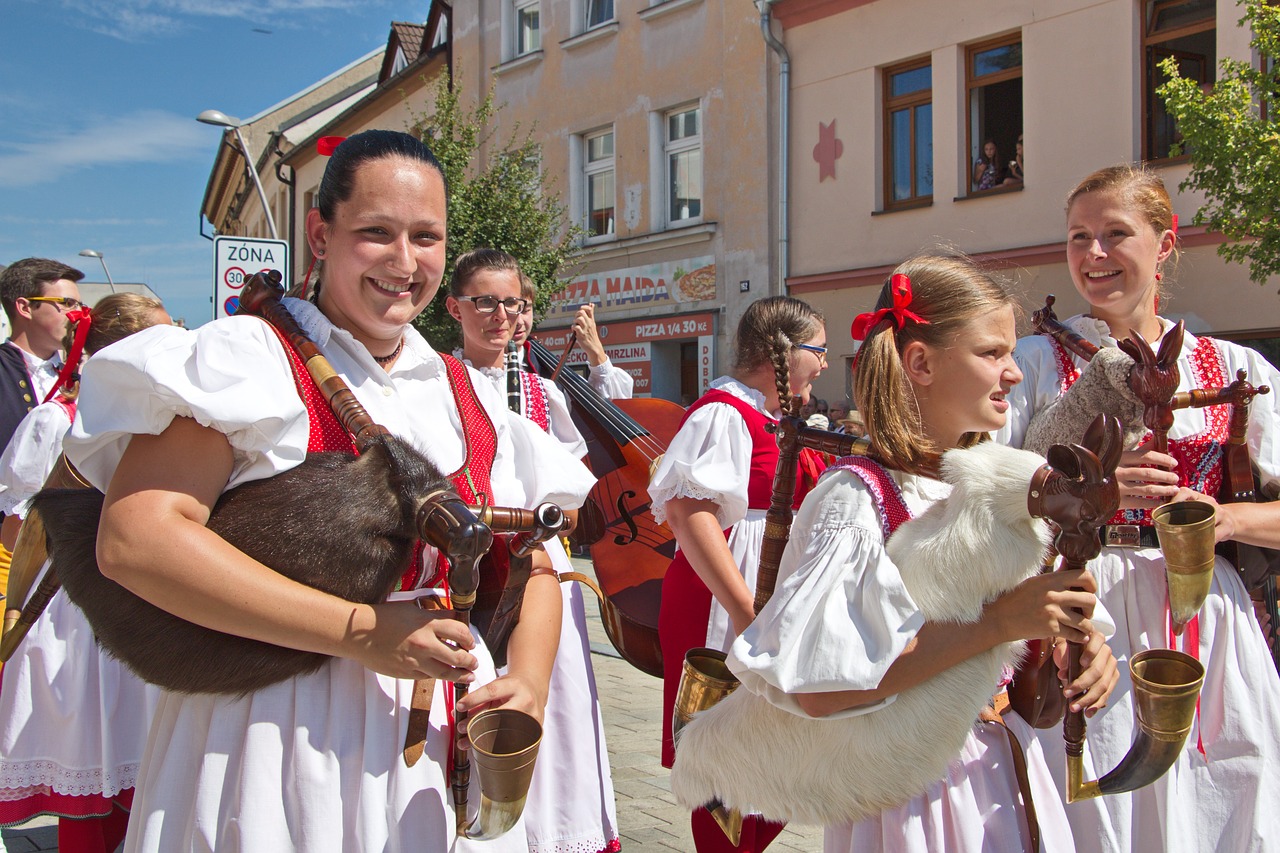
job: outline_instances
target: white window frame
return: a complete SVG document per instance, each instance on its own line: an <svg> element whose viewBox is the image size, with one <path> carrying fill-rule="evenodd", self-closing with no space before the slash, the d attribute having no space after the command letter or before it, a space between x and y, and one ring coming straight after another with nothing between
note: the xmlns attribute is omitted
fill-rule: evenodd
<svg viewBox="0 0 1280 853"><path fill-rule="evenodd" d="M620 0L570 0L569 4L570 22L570 38L580 35L590 31L597 30L617 22L617 5ZM612 3L611 16L594 24L589 24L590 14L595 6L603 2Z"/></svg>
<svg viewBox="0 0 1280 853"><path fill-rule="evenodd" d="M513 23L512 42L513 58L541 51L541 0L513 0L512 6L513 12ZM521 14L531 9L537 17L537 26L533 32L533 45L522 45L522 37Z"/></svg>
<svg viewBox="0 0 1280 853"><path fill-rule="evenodd" d="M702 222L705 199L705 161L703 143L703 110L699 102L684 104L661 113L660 120L662 163L658 171L662 176L661 208L663 219L667 225L687 225ZM672 190L674 177L671 166L672 156L696 150L699 154L699 178L698 195L699 209L697 215L677 216L672 207ZM692 110L696 110L698 127L695 135L676 140L671 139L671 119Z"/></svg>
<svg viewBox="0 0 1280 853"><path fill-rule="evenodd" d="M603 26L616 20L616 8L617 0L582 0L583 6L582 28L583 32ZM608 15L592 24L591 19L591 14L594 8L604 5L608 4Z"/></svg>
<svg viewBox="0 0 1280 853"><path fill-rule="evenodd" d="M571 165L576 167L571 174L577 175L580 185L574 195L579 209L575 218L588 233L584 241L589 244L617 239L617 213L616 133L613 125L580 134L576 137L571 156ZM609 221L610 229L607 233L593 233L591 226L591 178L605 173L612 174L614 187L613 214ZM613 155L593 162L590 158L590 146L592 141L606 135L613 136Z"/></svg>
<svg viewBox="0 0 1280 853"><path fill-rule="evenodd" d="M501 61L505 63L540 54L542 49L542 0L502 0L500 17ZM537 10L539 23L537 37L538 47L521 52L519 20L521 12L531 8Z"/></svg>

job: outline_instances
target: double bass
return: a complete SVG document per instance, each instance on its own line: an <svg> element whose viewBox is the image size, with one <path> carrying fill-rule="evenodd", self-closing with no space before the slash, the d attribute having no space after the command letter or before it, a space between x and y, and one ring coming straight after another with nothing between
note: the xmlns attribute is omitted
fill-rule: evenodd
<svg viewBox="0 0 1280 853"><path fill-rule="evenodd" d="M661 648L657 631L663 578L677 547L669 526L654 519L647 489L651 471L678 428L685 408L659 397L611 401L594 390L586 380L572 370L555 371L559 359L543 345L532 338L527 341L532 362L541 376L551 378L573 403L571 417L588 444L588 463L598 479L580 513L577 541L588 546L602 594L601 614L607 635L623 659L644 672L659 678L663 675Z"/></svg>

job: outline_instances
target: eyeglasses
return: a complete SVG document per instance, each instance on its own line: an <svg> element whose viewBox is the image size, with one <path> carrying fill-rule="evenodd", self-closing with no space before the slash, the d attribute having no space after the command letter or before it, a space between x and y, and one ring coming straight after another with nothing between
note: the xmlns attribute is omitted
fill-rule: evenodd
<svg viewBox="0 0 1280 853"><path fill-rule="evenodd" d="M824 364L827 359L828 347L805 344L795 344L795 347L815 353Z"/></svg>
<svg viewBox="0 0 1280 853"><path fill-rule="evenodd" d="M529 304L529 300L511 297L501 299L491 295L483 295L479 296L460 296L454 297L461 301L471 301L477 312L481 314L491 314L496 312L500 304L507 315L518 315L524 313Z"/></svg>
<svg viewBox="0 0 1280 853"><path fill-rule="evenodd" d="M29 302L42 302L54 304L68 311L84 307L84 303L74 298L62 296L39 296L35 297L26 297Z"/></svg>

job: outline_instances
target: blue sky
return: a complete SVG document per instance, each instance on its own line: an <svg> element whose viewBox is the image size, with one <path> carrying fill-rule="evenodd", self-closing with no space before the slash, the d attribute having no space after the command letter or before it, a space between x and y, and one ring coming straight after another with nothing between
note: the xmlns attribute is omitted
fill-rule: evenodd
<svg viewBox="0 0 1280 853"><path fill-rule="evenodd" d="M193 327L212 318L213 244L199 235L199 209L221 130L195 122L195 115L208 108L246 119L385 43L392 20L425 22L429 0L4 0L0 18L0 265L28 256L52 257L82 269L89 280L105 281L99 261L77 255L86 248L102 251L115 281L145 282L162 297L171 313Z"/></svg>

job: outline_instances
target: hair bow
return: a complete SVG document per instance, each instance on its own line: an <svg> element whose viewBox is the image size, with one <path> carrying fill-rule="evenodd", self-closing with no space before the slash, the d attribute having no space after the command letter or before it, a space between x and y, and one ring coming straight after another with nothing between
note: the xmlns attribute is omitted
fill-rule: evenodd
<svg viewBox="0 0 1280 853"><path fill-rule="evenodd" d="M880 309L874 312L859 314L852 323L851 333L854 340L860 341L865 339L878 323L890 316L898 329L904 328L907 322L912 321L926 326L930 322L909 309L913 296L910 279L907 275L898 273L891 276L890 289L893 303L891 307Z"/></svg>
<svg viewBox="0 0 1280 853"><path fill-rule="evenodd" d="M1171 225L1171 229L1170 229L1173 233L1175 241L1176 241L1178 234L1178 214L1172 214Z"/></svg>
<svg viewBox="0 0 1280 853"><path fill-rule="evenodd" d="M338 136L326 136L318 139L316 145L317 153L322 156L331 156L336 149L347 138Z"/></svg>
<svg viewBox="0 0 1280 853"><path fill-rule="evenodd" d="M76 372L83 353L86 341L92 322L92 313L90 307L84 306L70 311L66 313L67 322L75 327L75 333L70 351L53 387L41 402L48 402L62 388L67 386L75 380Z"/></svg>

